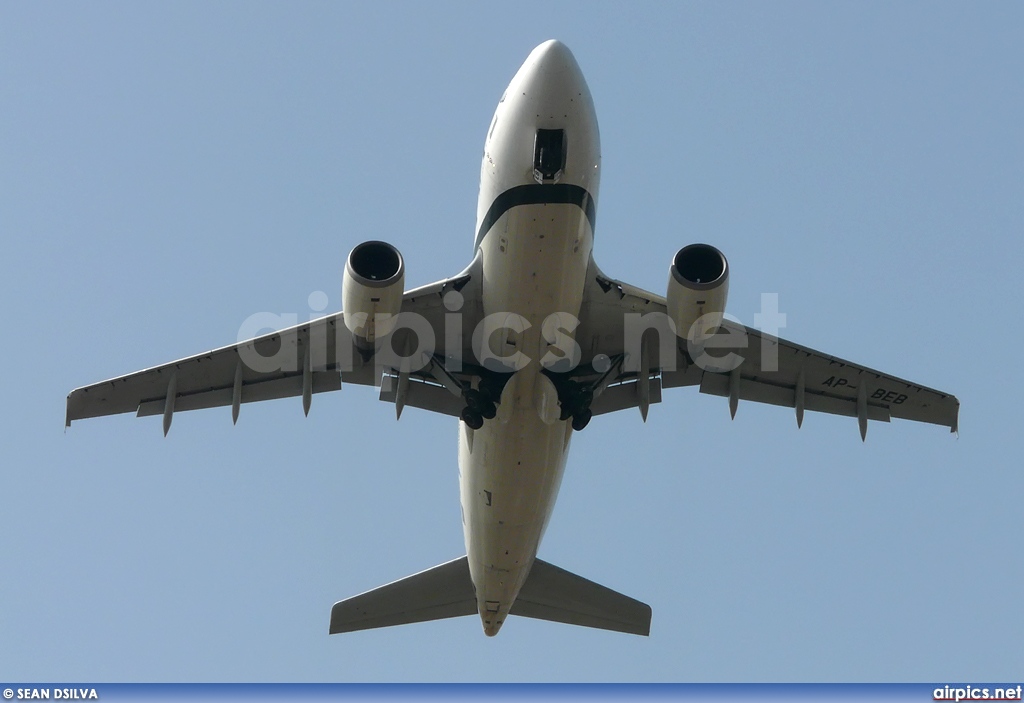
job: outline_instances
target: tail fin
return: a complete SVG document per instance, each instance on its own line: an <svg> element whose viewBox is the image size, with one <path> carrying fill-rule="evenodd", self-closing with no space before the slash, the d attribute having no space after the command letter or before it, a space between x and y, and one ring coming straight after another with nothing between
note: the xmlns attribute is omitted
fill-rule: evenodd
<svg viewBox="0 0 1024 703"><path fill-rule="evenodd" d="M330 630L332 634L477 614L477 601L468 566L468 558L464 556L337 603L332 608ZM641 635L650 635L651 609L648 605L536 558L526 581L510 611L512 615Z"/></svg>
<svg viewBox="0 0 1024 703"><path fill-rule="evenodd" d="M536 558L527 579L511 609L510 614L570 624L640 635L649 636L652 611L648 605Z"/></svg>

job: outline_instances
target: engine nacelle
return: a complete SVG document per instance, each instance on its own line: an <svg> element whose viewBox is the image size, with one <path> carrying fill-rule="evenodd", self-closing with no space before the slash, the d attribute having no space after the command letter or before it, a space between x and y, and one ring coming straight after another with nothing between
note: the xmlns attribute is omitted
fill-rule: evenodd
<svg viewBox="0 0 1024 703"><path fill-rule="evenodd" d="M668 313L676 327L678 337L699 340L712 328L717 327L726 304L728 289L728 264L724 255L715 247L705 244L692 244L678 251L672 261L666 298ZM703 318L710 313L713 318Z"/></svg>
<svg viewBox="0 0 1024 703"><path fill-rule="evenodd" d="M369 241L357 245L348 256L342 282L342 307L345 325L353 335L360 339L370 342L391 332L397 322L396 316L400 312L404 290L404 261L399 251L390 244L379 241Z"/></svg>

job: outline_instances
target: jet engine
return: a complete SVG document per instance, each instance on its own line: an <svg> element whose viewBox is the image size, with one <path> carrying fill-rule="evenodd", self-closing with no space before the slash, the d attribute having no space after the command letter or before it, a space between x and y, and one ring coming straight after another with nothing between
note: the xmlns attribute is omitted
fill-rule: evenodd
<svg viewBox="0 0 1024 703"><path fill-rule="evenodd" d="M370 342L391 332L397 321L396 316L400 312L404 290L404 261L399 251L390 244L379 241L369 241L357 245L348 256L342 282L342 307L345 325L353 335L359 339Z"/></svg>
<svg viewBox="0 0 1024 703"><path fill-rule="evenodd" d="M679 337L699 340L712 328L717 327L726 304L728 288L728 264L724 255L715 247L705 244L693 244L680 249L673 258L666 297L668 314L676 326L676 332ZM713 317L705 318L709 313Z"/></svg>

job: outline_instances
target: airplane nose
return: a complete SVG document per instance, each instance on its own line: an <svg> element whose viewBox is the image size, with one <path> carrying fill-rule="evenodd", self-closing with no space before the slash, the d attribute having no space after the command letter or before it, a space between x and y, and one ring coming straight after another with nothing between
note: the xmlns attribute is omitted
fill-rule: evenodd
<svg viewBox="0 0 1024 703"><path fill-rule="evenodd" d="M576 63L573 55L565 44L557 40L548 40L535 48L533 52L538 62L547 68L552 69L564 68Z"/></svg>
<svg viewBox="0 0 1024 703"><path fill-rule="evenodd" d="M592 107L587 86L581 70L572 53L566 45L556 40L549 40L536 47L531 53L510 86L509 91L514 99L529 104L526 113L537 110L537 117L549 118L578 115L582 110L590 111Z"/></svg>
<svg viewBox="0 0 1024 703"><path fill-rule="evenodd" d="M536 47L531 53L528 62L533 65L535 76L558 76L564 78L569 74L574 78L578 76L582 78L582 74L573 54L565 44L557 40L549 40Z"/></svg>
<svg viewBox="0 0 1024 703"><path fill-rule="evenodd" d="M487 136L481 170L482 178L489 186L481 190L478 217L483 219L497 195L515 186L546 182L576 185L587 190L591 198L596 198L600 158L600 145L597 121L592 98L584 76L573 54L565 44L556 40L549 40L534 48L513 78L499 102Z"/></svg>

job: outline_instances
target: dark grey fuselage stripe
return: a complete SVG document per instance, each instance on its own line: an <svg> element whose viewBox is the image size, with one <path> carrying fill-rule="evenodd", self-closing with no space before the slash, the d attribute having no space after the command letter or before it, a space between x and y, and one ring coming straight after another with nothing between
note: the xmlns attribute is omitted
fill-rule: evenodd
<svg viewBox="0 0 1024 703"><path fill-rule="evenodd" d="M501 193L493 202L480 225L476 238L474 248L478 248L485 236L498 220L511 208L522 205L543 204L575 204L585 213L593 232L595 227L596 211L594 200L587 190L580 186L569 184L528 184L514 187Z"/></svg>

